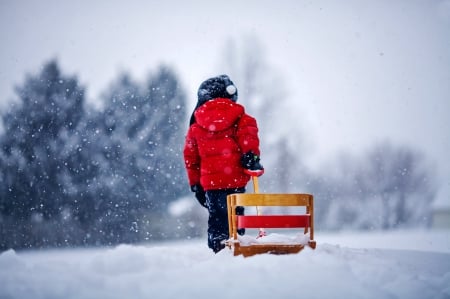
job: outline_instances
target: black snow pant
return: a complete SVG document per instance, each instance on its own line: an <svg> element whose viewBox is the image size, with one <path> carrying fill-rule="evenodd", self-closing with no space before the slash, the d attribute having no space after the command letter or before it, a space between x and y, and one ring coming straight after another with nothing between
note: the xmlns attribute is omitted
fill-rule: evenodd
<svg viewBox="0 0 450 299"><path fill-rule="evenodd" d="M227 207L227 195L235 193L244 193L246 188L232 188L234 189L210 190L206 191L206 203L209 211L208 228L208 247L212 249L216 253L223 249L225 246L224 241L229 238L228 218ZM236 215L244 215L244 207L236 207ZM243 230L238 233L243 234Z"/></svg>

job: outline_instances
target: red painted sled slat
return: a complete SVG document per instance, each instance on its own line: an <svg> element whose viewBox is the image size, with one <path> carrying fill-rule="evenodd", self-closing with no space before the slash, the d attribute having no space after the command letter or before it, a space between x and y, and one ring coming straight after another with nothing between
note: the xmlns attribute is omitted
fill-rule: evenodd
<svg viewBox="0 0 450 299"><path fill-rule="evenodd" d="M237 229L244 228L301 228L310 227L310 215L262 215L258 216L237 216Z"/></svg>

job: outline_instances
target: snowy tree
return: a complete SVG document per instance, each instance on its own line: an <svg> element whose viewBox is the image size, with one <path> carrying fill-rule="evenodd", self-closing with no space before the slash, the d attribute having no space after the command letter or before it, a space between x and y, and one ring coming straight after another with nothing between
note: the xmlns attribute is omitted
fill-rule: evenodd
<svg viewBox="0 0 450 299"><path fill-rule="evenodd" d="M389 142L384 142L373 148L367 155L367 168L365 172L359 172L357 183L363 187L367 197L376 194L379 196L372 196L371 200L377 199L382 209L380 212L381 228L386 229L410 226L426 226L428 223L431 202L433 197L431 181L432 173L428 168L422 155L418 152L405 147L394 147Z"/></svg>
<svg viewBox="0 0 450 299"><path fill-rule="evenodd" d="M161 67L156 74L150 77L147 87L147 97L152 104L153 109L146 114L149 119L148 129L150 130L150 135L147 143L149 146L149 155L157 153L156 158L150 168L153 170L152 175L153 184L152 189L161 202L162 206L166 207L168 202L186 194L186 184L182 183L186 180L182 150L186 125L186 105L187 99L174 73L168 67Z"/></svg>
<svg viewBox="0 0 450 299"><path fill-rule="evenodd" d="M146 157L146 152L148 136L146 112L149 108L149 102L144 98L143 93L138 83L133 81L128 74L121 74L116 81L112 83L104 98L104 110L100 112L91 112L90 121L86 123L85 133L89 141L88 150L98 168L98 173L89 191L97 194L95 213L96 218L95 225L97 237L107 244L115 244L121 242L133 242L139 239L138 231L139 221L143 208L147 210L152 206L151 199L148 195L148 185L149 169L145 166L149 163Z"/></svg>
<svg viewBox="0 0 450 299"><path fill-rule="evenodd" d="M58 175L64 167L60 160L60 145L68 141L81 117L84 98L84 90L78 86L76 79L62 77L55 61L46 64L38 78L29 77L23 87L17 90L22 103L14 104L4 118L6 133L2 140L2 148L7 167L16 171L7 171L8 175L13 173L13 177L7 179L9 197L15 199L9 203L18 207L21 215L27 217L32 213L40 213L47 219L58 213L58 201L62 200L63 189Z"/></svg>
<svg viewBox="0 0 450 299"><path fill-rule="evenodd" d="M56 61L51 61L45 65L38 76L29 76L22 87L17 88L17 93L20 101L11 104L9 111L3 116L5 127L5 134L1 137L2 181L4 187L0 196L0 213L19 222L16 223L52 221L61 216L64 207L70 205L70 198L67 193L62 174L67 167L61 147L66 144L71 144L71 139L76 133L75 129L83 114L84 89L78 85L76 78L62 76ZM24 227L23 235L31 237L30 227ZM33 243L24 236L24 243ZM45 239L38 242L46 243Z"/></svg>
<svg viewBox="0 0 450 299"><path fill-rule="evenodd" d="M433 196L433 175L424 158L419 152L407 147L395 146L388 142L378 143L361 157L356 157L349 154L339 156L334 163L328 165L315 175L311 174L310 184L306 186L309 192L313 193L317 199L315 207L317 212L316 219L319 227L329 229L342 229L346 228L359 229L390 229L404 227L426 227L429 223L430 208Z"/></svg>
<svg viewBox="0 0 450 299"><path fill-rule="evenodd" d="M93 122L97 124L95 131L101 133L93 135L91 147L96 147L96 159L100 172L96 180L97 186L106 186L102 192L106 197L98 211L107 211L101 216L104 234L123 241L134 241L138 238L148 238L163 235L161 223L168 203L188 192L183 183L185 179L184 166L181 154L181 147L183 143L185 116L185 97L173 72L162 66L156 74L149 79L148 85L144 87L133 81L129 75L123 74L113 83L104 98L104 111L96 116ZM160 231L150 235L149 231Z"/></svg>

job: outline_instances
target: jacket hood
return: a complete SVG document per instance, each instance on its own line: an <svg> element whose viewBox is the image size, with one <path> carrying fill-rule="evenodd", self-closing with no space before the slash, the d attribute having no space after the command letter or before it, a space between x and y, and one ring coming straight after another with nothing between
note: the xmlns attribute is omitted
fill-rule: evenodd
<svg viewBox="0 0 450 299"><path fill-rule="evenodd" d="M234 102L227 98L217 98L207 102L200 106L194 113L197 124L209 131L215 132L224 130L229 128L234 125L239 118L243 115L245 111L243 106Z"/></svg>

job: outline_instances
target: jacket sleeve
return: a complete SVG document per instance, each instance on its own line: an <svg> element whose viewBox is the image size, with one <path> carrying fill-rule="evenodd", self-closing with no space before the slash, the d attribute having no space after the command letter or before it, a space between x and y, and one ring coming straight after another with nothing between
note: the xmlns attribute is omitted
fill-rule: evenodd
<svg viewBox="0 0 450 299"><path fill-rule="evenodd" d="M259 156L260 154L259 144L258 129L256 119L252 117L245 113L240 119L237 125L237 129L236 133L237 141L242 153L246 153L250 151L254 153Z"/></svg>
<svg viewBox="0 0 450 299"><path fill-rule="evenodd" d="M184 158L189 184L191 186L195 185L200 183L200 158L199 154L196 140L193 135L192 125L188 131L186 136L183 154L184 154Z"/></svg>

